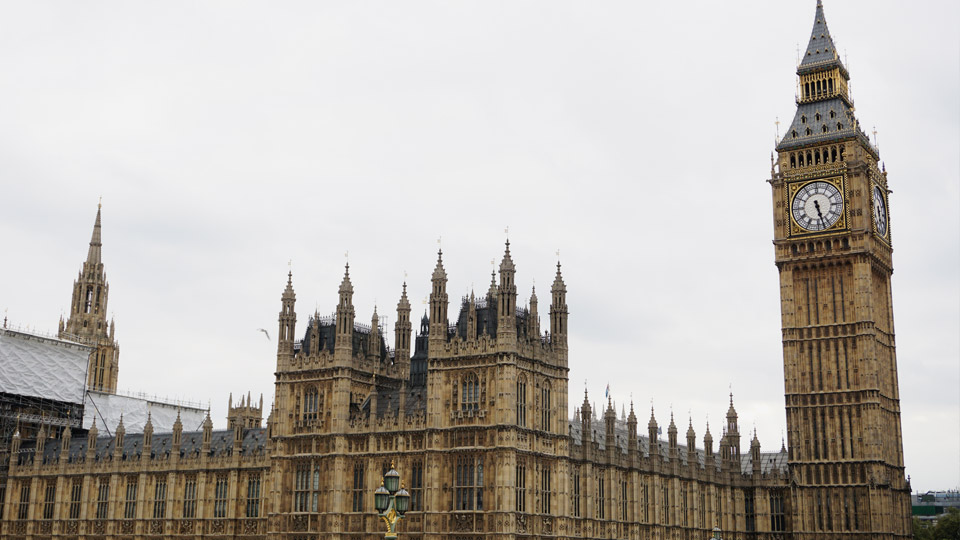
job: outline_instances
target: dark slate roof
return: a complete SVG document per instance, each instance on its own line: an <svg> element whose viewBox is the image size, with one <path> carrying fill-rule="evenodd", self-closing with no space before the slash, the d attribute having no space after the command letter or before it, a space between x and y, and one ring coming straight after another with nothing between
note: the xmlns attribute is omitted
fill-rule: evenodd
<svg viewBox="0 0 960 540"><path fill-rule="evenodd" d="M335 315L322 317L314 315L310 317L302 340L299 344L299 352L306 355L311 355L311 334L316 330L319 350L326 350L332 353L335 347L336 334ZM371 328L366 325L355 323L352 338L352 349L354 354L367 355ZM379 337L379 348L378 355L381 362L386 362L390 355L383 333Z"/></svg>
<svg viewBox="0 0 960 540"><path fill-rule="evenodd" d="M812 144L816 144L855 137L861 134L866 141L866 135L861 133L852 108L842 98L832 98L827 100L799 104L794 118L777 147L778 151Z"/></svg>
<svg viewBox="0 0 960 540"><path fill-rule="evenodd" d="M241 446L241 455L257 454L265 451L267 437L265 428L249 428L244 430ZM233 430L214 430L212 434L211 447L211 455L218 456L232 452ZM198 455L202 447L203 431L183 432L181 436L181 456ZM144 454L142 433L124 435L122 459L133 459ZM155 433L152 438L151 455L155 458L167 457L172 447L172 433ZM87 436L82 434L71 438L68 454L70 462L79 461L85 458L87 447ZM112 456L115 448L115 438L110 436L97 437L95 457L98 461ZM43 459L47 464L54 461L60 456L62 444L60 439L48 439L44 447ZM36 447L36 440L28 440L21 443L21 456L29 456Z"/></svg>
<svg viewBox="0 0 960 540"><path fill-rule="evenodd" d="M787 470L787 454L784 450L776 453L767 453L761 452L761 471L764 475L776 470L785 474ZM621 453L627 453L628 430L626 422L618 419L615 426L616 446ZM597 442L600 450L606 450L606 428L600 419L594 418L593 423L593 441ZM582 427L579 419L569 420L569 429L571 438L574 445L582 445ZM740 461L741 474L751 475L753 471L752 457L748 451L741 452ZM649 437L642 435L638 435L638 452L644 457L649 457ZM669 442L657 439L656 443L660 454L665 461L670 461ZM681 463L685 464L689 463L691 450L685 445L678 443L678 454ZM705 450L694 448L693 453L699 467L703 467L705 463ZM714 462L717 469L721 469L722 461L718 452Z"/></svg>
<svg viewBox="0 0 960 540"><path fill-rule="evenodd" d="M801 74L828 68L839 67L845 71L837 53L836 48L830 35L824 15L822 3L818 1L816 9L815 21L812 29L810 41L802 59L798 70Z"/></svg>

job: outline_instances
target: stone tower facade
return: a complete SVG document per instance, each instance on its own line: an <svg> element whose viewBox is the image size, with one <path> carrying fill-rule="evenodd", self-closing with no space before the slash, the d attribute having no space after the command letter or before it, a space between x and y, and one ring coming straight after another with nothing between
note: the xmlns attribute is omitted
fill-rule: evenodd
<svg viewBox="0 0 960 540"><path fill-rule="evenodd" d="M898 538L911 536L910 490L904 471L891 290L892 248L889 218L887 172L879 163L879 151L860 128L848 90L849 74L838 55L828 29L822 6L818 1L810 42L798 67L799 89L795 118L777 147L777 161L772 177L776 262L780 274L786 406L790 471L795 487L792 511L794 538L850 537L850 533L865 533L871 538Z"/></svg>
<svg viewBox="0 0 960 540"><path fill-rule="evenodd" d="M88 251L88 255L74 283L69 317L66 322L60 320L58 338L79 342L96 347L90 357L87 373L87 387L91 390L110 393L115 393L117 389L119 346L115 339L115 325L113 320L107 321L107 306L109 287L101 258L101 209L99 205Z"/></svg>

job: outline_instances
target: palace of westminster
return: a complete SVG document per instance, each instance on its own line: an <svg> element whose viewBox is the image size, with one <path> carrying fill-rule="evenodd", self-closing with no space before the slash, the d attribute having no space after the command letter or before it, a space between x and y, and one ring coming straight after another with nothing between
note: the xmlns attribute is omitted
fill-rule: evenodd
<svg viewBox="0 0 960 540"><path fill-rule="evenodd" d="M848 92L849 74L836 52L819 1L809 44L798 67L800 93L793 123L779 142L771 177L775 259L780 278L787 441L777 452L762 452L756 435L742 434L732 397L716 443L709 428L699 437L690 423L682 439L672 414L661 441L659 420L631 407L625 419L609 404L594 411L586 397L569 420L567 291L559 262L546 307L532 293L528 305L519 305L509 241L488 292L463 299L451 315L442 253L433 271L429 310L415 331L404 283L393 336L384 335L375 310L369 326L355 321L349 265L344 273L334 316L311 316L298 328L292 274L280 296L274 406L264 423L262 401L231 403L227 430L214 430L208 413L200 431L184 430L179 415L169 428L156 430L149 416L140 432L127 433L124 424L76 429L51 423L13 433L0 457L0 537L15 539L233 538L311 540L372 538L385 530L372 504L383 473L394 463L411 495L410 508L399 527L400 536L414 540L589 538L622 539L703 539L718 531L724 539L911 538L910 489L904 471L890 281L892 263L886 171L880 167L878 151L859 127ZM108 290L101 255L99 209L89 251L74 287L70 318L60 327L61 339L90 345L87 386L107 393L116 391L119 349L105 315Z"/></svg>

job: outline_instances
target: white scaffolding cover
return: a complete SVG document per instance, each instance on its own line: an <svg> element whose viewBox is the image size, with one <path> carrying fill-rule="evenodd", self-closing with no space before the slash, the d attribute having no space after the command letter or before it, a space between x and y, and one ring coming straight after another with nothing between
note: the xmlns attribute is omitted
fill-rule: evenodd
<svg viewBox="0 0 960 540"><path fill-rule="evenodd" d="M95 420L98 428L102 433L105 426L111 434L116 429L122 413L125 433L141 433L144 427L149 413L155 432L171 432L179 410L184 431L199 431L206 416L206 410L192 406L167 403L151 399L90 391L84 401L83 428L88 430Z"/></svg>
<svg viewBox="0 0 960 540"><path fill-rule="evenodd" d="M79 404L83 402L83 397L88 360L92 348L79 344L6 329L0 329L0 392Z"/></svg>

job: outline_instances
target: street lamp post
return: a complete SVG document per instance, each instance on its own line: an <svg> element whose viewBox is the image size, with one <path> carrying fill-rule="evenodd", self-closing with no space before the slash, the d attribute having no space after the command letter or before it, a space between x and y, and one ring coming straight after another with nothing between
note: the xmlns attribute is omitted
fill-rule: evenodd
<svg viewBox="0 0 960 540"><path fill-rule="evenodd" d="M374 493L375 501L375 507L379 516L385 522L387 530L384 537L389 540L397 539L397 525L409 507L410 495L400 484L400 476L391 462L391 469L383 477L381 485Z"/></svg>

